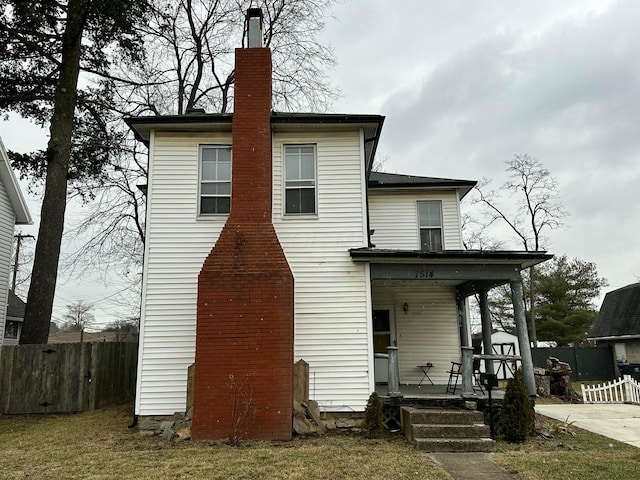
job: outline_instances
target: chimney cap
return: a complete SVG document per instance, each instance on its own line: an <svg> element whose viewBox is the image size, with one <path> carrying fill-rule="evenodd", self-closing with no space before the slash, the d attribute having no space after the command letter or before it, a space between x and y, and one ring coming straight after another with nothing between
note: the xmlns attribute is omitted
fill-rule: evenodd
<svg viewBox="0 0 640 480"><path fill-rule="evenodd" d="M263 17L262 8L249 8L247 11L246 18L248 42L248 48L259 48L263 47L262 31Z"/></svg>

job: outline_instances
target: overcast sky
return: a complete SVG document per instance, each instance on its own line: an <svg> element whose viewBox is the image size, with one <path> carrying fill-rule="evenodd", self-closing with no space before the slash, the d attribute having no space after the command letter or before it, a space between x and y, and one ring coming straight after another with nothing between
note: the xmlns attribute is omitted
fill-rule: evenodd
<svg viewBox="0 0 640 480"><path fill-rule="evenodd" d="M332 110L343 113L374 113L386 116L380 147L387 172L478 180L489 177L498 187L504 179L504 162L524 152L539 159L559 181L563 204L570 213L566 228L550 234L547 250L596 263L600 275L609 280L608 291L636 281L640 272L640 202L637 189L640 184L640 27L640 1L540 0L526 2L467 0L427 1L347 0L334 7L321 40L334 48L339 65L329 76L342 95ZM0 133L7 148L20 151L45 147L45 136L34 133L32 127L13 118L0 122ZM55 304L58 318L66 305L81 297L98 305L97 317L115 312L103 290L79 289L75 281L60 286ZM32 201L32 212L37 220L40 207ZM21 230L36 234L36 228Z"/></svg>
<svg viewBox="0 0 640 480"><path fill-rule="evenodd" d="M335 20L328 22L325 37L335 49L339 64L332 77L344 96L335 105L335 110L350 113L378 113L386 116L380 145L388 172L478 180L488 177L498 188L504 180L505 163L516 154L528 153L542 162L559 181L562 202L570 214L563 229L551 233L546 246L550 252L597 263L599 274L610 281L606 291L637 281L640 271L640 198L640 27L640 1L511 1L413 1L351 0L334 8Z"/></svg>

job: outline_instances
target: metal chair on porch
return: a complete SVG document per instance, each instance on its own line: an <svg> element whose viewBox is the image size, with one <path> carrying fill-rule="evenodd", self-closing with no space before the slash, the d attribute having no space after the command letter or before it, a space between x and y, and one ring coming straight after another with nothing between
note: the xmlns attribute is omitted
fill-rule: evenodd
<svg viewBox="0 0 640 480"><path fill-rule="evenodd" d="M450 393L455 394L457 387L459 377L462 375L462 363L452 361L450 369L447 373L449 373L449 377L447 386L446 393Z"/></svg>
<svg viewBox="0 0 640 480"><path fill-rule="evenodd" d="M450 393L455 394L457 387L459 378L463 375L463 370L462 363L456 362L451 362L451 369L446 373L449 373L449 378L447 386L446 393ZM473 388L474 390L479 389L484 395L484 390L480 382L480 359L473 359L473 372L472 374L474 383Z"/></svg>
<svg viewBox="0 0 640 480"><path fill-rule="evenodd" d="M473 360L473 380L475 384L473 387L474 391L477 387L483 395L484 394L484 390L480 381L480 367L481 361L479 358Z"/></svg>

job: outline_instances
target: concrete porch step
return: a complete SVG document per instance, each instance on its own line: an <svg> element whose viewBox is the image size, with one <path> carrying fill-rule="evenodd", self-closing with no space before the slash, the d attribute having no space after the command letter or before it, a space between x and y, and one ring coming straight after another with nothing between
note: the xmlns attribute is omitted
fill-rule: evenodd
<svg viewBox="0 0 640 480"><path fill-rule="evenodd" d="M467 425L442 425L420 424L412 424L412 438L490 438L490 431L489 426L483 424Z"/></svg>
<svg viewBox="0 0 640 480"><path fill-rule="evenodd" d="M495 443L490 437L490 428L484 424L484 418L481 412L475 410L431 408L402 407L401 411L402 429L408 440L419 450L433 452L490 452L495 450Z"/></svg>
<svg viewBox="0 0 640 480"><path fill-rule="evenodd" d="M495 449L495 443L491 438L473 439L446 439L420 438L413 441L416 449L429 452L493 452Z"/></svg>
<svg viewBox="0 0 640 480"><path fill-rule="evenodd" d="M484 418L481 412L474 410L467 410L452 408L448 409L442 408L424 408L402 407L402 419L403 423L418 424L451 425L467 425L484 424Z"/></svg>

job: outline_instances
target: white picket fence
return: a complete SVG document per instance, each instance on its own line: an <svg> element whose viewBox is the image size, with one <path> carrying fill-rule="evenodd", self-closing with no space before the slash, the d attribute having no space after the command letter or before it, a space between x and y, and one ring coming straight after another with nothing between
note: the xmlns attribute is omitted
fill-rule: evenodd
<svg viewBox="0 0 640 480"><path fill-rule="evenodd" d="M583 399L583 403L625 403L640 404L640 384L629 375L625 375L624 377L604 384L594 385L588 386L581 384Z"/></svg>

